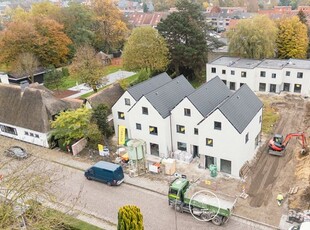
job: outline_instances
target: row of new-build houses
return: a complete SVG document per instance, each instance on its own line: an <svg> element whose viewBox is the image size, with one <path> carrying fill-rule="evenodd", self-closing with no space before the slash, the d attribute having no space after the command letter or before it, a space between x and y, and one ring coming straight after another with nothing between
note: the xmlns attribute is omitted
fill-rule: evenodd
<svg viewBox="0 0 310 230"><path fill-rule="evenodd" d="M219 78L212 79L197 89L193 88L183 75L172 80L165 72L128 89L113 106L112 110L116 135L118 135L119 127L125 127L127 139L141 139L145 141L147 153L161 158L172 157L175 151L184 151L200 157L200 166L206 168L211 164L215 164L220 171L239 177L239 170L246 161L253 158L260 139L262 116L262 103L246 84L235 92L230 91Z"/></svg>
<svg viewBox="0 0 310 230"><path fill-rule="evenodd" d="M238 90L243 84L247 84L254 92L264 92L277 93L286 92L299 94L303 96L310 96L310 82L308 77L310 73L310 60L294 59L283 60L279 59L270 59L262 60L246 59L235 57L221 57L205 65L206 69L207 81L208 81L216 77L220 77L230 90Z"/></svg>

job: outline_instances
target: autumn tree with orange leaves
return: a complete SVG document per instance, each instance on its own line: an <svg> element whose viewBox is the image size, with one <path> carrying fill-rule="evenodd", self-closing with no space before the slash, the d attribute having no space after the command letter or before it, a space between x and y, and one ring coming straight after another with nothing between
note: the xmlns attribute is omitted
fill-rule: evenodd
<svg viewBox="0 0 310 230"><path fill-rule="evenodd" d="M27 52L35 54L42 66L51 66L49 65L59 66L68 61L69 48L68 47L72 42L63 31L63 26L54 20L41 16L28 16L22 20L18 17L7 25L6 29L0 32L0 62L10 65L15 61L19 54Z"/></svg>

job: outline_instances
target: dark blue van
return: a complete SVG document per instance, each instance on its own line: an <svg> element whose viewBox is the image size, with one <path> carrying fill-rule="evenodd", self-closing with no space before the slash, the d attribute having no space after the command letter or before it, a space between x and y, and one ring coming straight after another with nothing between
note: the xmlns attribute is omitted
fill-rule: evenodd
<svg viewBox="0 0 310 230"><path fill-rule="evenodd" d="M113 163L102 161L100 161L85 171L84 176L89 180L96 180L105 183L109 185L119 185L124 181L124 177L123 170L121 166Z"/></svg>

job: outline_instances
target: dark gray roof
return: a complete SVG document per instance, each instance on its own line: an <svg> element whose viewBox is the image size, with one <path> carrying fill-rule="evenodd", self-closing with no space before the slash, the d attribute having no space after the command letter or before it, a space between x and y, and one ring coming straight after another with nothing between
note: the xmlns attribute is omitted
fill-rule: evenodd
<svg viewBox="0 0 310 230"><path fill-rule="evenodd" d="M310 61L308 60L300 59L296 59L292 58L288 60L287 61L287 65L285 67L289 68L306 69L310 69Z"/></svg>
<svg viewBox="0 0 310 230"><path fill-rule="evenodd" d="M255 116L262 107L263 103L259 99L248 86L245 84L240 88L229 98L219 106L219 109L223 114L236 129L240 134L245 129Z"/></svg>
<svg viewBox="0 0 310 230"><path fill-rule="evenodd" d="M232 93L223 82L219 77L215 77L201 86L194 92L190 95L189 94L188 98L201 114L205 117L216 108L221 103L228 97L233 94Z"/></svg>
<svg viewBox="0 0 310 230"><path fill-rule="evenodd" d="M152 91L166 84L172 80L166 72L164 73L162 73L153 77L148 80L136 85L131 87L127 90L136 101L138 101L142 96L147 94Z"/></svg>
<svg viewBox="0 0 310 230"><path fill-rule="evenodd" d="M170 111L182 100L187 96L194 92L195 90L193 87L187 80L183 75L182 75L178 77L169 82L157 89L145 95L146 98L153 106L159 113L163 118L165 118L170 115Z"/></svg>

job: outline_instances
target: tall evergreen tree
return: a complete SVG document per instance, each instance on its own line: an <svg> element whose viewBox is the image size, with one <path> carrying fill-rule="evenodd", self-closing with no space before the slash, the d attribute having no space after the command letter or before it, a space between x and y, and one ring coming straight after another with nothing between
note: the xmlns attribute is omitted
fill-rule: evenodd
<svg viewBox="0 0 310 230"><path fill-rule="evenodd" d="M172 58L170 68L176 75L187 72L191 77L198 77L203 69L204 70L207 59L208 48L206 39L207 35L207 25L201 9L199 5L186 0L179 0L176 5L178 11L172 13L164 20L159 23L157 27L158 31L167 41Z"/></svg>
<svg viewBox="0 0 310 230"><path fill-rule="evenodd" d="M143 222L143 217L141 213L139 208L135 206L131 205L127 205L120 208L118 214L118 223L117 230L142 230L144 229Z"/></svg>

